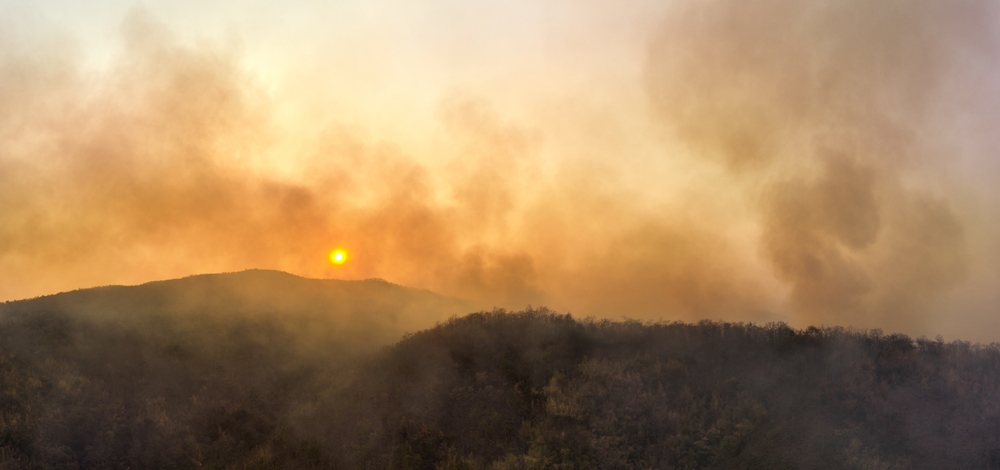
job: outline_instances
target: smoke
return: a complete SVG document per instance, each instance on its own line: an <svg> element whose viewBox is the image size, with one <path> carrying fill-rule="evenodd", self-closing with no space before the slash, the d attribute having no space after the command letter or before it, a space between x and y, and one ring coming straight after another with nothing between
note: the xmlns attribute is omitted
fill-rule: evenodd
<svg viewBox="0 0 1000 470"><path fill-rule="evenodd" d="M995 227L983 220L996 202L977 171L998 147L987 125L999 94L988 77L995 69L997 9L988 2L731 1L672 4L642 44L641 83L578 81L548 102L516 76L503 91L477 81L436 96L432 118L394 136L382 122L371 125L324 95L365 96L366 90L344 90L330 78L276 80L247 65L241 43L189 42L144 12L133 12L122 22L122 47L106 67L88 68L65 42L33 44L23 32L4 32L0 52L0 298L13 299L86 286L254 268L278 269L309 277L378 278L475 300L484 308L542 305L580 315L693 320L700 318L856 325L922 332L936 323L933 307L958 287L994 274ZM331 267L325 255L338 246L351 251L349 263ZM517 107L505 102L519 87L526 88ZM385 107L386 120L401 114L402 105ZM949 331L975 332L971 325Z"/></svg>
<svg viewBox="0 0 1000 470"><path fill-rule="evenodd" d="M920 331L929 301L962 281L970 272L968 232L979 229L963 218L962 197L948 189L947 161L962 159L954 137L983 138L967 134L960 118L973 110L960 107L991 91L983 88L983 64L995 64L997 45L997 5L984 1L942 2L807 2L764 0L745 2L683 3L663 26L650 55L649 86L660 119L693 156L722 165L757 198L756 210L763 227L759 252L791 290L791 306L811 322L888 325Z"/></svg>

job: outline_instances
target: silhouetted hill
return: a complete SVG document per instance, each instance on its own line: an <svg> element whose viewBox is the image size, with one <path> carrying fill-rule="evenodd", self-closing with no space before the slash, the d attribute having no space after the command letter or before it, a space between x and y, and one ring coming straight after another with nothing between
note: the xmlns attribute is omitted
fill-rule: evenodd
<svg viewBox="0 0 1000 470"><path fill-rule="evenodd" d="M315 401L349 384L358 356L399 339L404 333L468 311L468 303L429 292L406 288L380 280L348 281L306 279L280 272L255 270L237 273L205 275L133 286L101 287L0 304L0 468L224 468L230 463L258 459L283 461L288 469L321 465L326 454L294 428L298 423L323 418L311 416Z"/></svg>
<svg viewBox="0 0 1000 470"><path fill-rule="evenodd" d="M879 469L1000 468L1000 348L836 328L793 330L784 325L648 323L578 320L543 310L470 314L405 337L390 348L358 347L415 317L427 321L461 305L458 301L377 281L314 281L276 272L253 271L223 275L200 276L133 287L103 287L4 304L0 309L0 469L236 468L551 469L737 468L742 469Z"/></svg>
<svg viewBox="0 0 1000 470"><path fill-rule="evenodd" d="M140 322L155 318L169 317L180 319L209 316L218 319L233 317L279 318L309 329L320 329L356 346L381 345L397 340L402 334L431 326L450 317L473 310L471 302L439 295L429 291L407 288L378 279L352 281L309 279L278 271L264 270L249 270L243 272L199 275L173 280L152 282L136 286L110 286L86 289L0 304L0 316L27 312L50 312L91 321Z"/></svg>

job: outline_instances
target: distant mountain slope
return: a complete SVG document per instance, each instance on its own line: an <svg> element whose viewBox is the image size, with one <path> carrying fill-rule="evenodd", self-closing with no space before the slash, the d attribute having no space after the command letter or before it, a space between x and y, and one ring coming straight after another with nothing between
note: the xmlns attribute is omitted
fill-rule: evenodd
<svg viewBox="0 0 1000 470"><path fill-rule="evenodd" d="M245 462L241 468L254 468L258 460L267 468L309 469L329 467L329 454L315 443L315 436L296 429L304 422L330 419L316 414L316 406L351 382L361 357L412 332L468 310L463 301L378 280L352 281L306 279L281 272L256 270L237 273L204 275L133 286L101 287L0 304L0 469L229 468L233 462Z"/></svg>
<svg viewBox="0 0 1000 470"><path fill-rule="evenodd" d="M312 329L314 334L328 333L359 347L391 343L406 333L429 327L452 316L468 313L474 309L471 302L439 295L429 291L408 288L377 279L355 281L310 279L278 271L264 270L250 270L236 273L197 275L174 280L152 282L135 286L110 286L84 289L25 300L0 303L0 318L18 313L39 312L57 313L91 321L138 322L169 316L177 320L208 316L219 319L230 316L273 316L296 322L307 330Z"/></svg>
<svg viewBox="0 0 1000 470"><path fill-rule="evenodd" d="M421 469L871 469L1000 469L1000 345L976 345L838 328L793 330L780 323L764 325L703 322L697 324L578 320L544 310L475 312L406 336L391 347L372 348L411 323L443 318L462 302L378 281L316 281L267 270L202 276L129 287L97 288L5 304L0 307L0 469Z"/></svg>

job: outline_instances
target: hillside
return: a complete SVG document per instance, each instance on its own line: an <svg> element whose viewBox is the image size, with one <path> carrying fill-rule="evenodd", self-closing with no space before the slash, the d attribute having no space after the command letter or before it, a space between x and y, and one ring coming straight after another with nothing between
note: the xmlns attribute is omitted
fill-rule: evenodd
<svg viewBox="0 0 1000 470"><path fill-rule="evenodd" d="M885 469L1000 468L1000 345L980 346L834 328L795 331L780 323L763 326L706 322L696 324L580 321L543 311L477 313L407 338L377 360L351 388L357 401L343 421L359 424L345 435L345 453L367 468L440 468L793 469Z"/></svg>
<svg viewBox="0 0 1000 470"><path fill-rule="evenodd" d="M470 314L408 336L387 348L360 347L362 338L383 338L413 315L427 320L461 302L376 281L315 281L275 272L202 276L132 287L108 287L4 304L0 309L0 469L219 468L577 469L594 468L805 468L885 469L1000 468L1000 346L938 341L834 328L795 331L783 325L649 323L580 320L542 310Z"/></svg>
<svg viewBox="0 0 1000 470"><path fill-rule="evenodd" d="M333 335L340 342L366 350L396 341L405 333L421 329L473 309L470 302L443 296L428 291L408 288L377 279L355 281L310 279L278 271L249 270L235 273L198 275L174 280L152 282L136 286L110 286L80 290L26 300L0 303L0 318L18 314L45 312L93 322L111 322L122 325L140 326L145 322L167 318L175 322L220 322L224 324L234 320L281 321L281 327L301 330L296 334L319 335L326 341Z"/></svg>
<svg viewBox="0 0 1000 470"><path fill-rule="evenodd" d="M331 393L346 384L357 358L399 339L403 334L470 310L466 302L377 280L351 281L305 279L282 272L253 270L240 273L205 275L139 285L101 287L0 304L0 468L185 468L216 465L244 459L262 445L306 445L290 428L320 395ZM302 468L302 462L278 452L294 468Z"/></svg>

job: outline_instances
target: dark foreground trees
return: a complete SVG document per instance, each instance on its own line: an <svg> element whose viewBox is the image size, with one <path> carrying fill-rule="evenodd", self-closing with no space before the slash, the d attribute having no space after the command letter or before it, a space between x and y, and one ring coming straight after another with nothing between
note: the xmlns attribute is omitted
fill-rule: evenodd
<svg viewBox="0 0 1000 470"><path fill-rule="evenodd" d="M582 321L540 310L476 313L407 337L390 348L368 356L347 355L338 344L302 340L284 317L206 317L203 323L161 317L144 322L93 321L56 312L7 313L0 321L0 468L412 468L416 469L653 468L846 468L851 469L1000 468L1000 348L832 328L797 331L779 323L765 326L704 322L698 324Z"/></svg>
<svg viewBox="0 0 1000 470"><path fill-rule="evenodd" d="M781 324L762 326L705 322L697 324L645 324L637 322L582 322L543 311L478 313L403 340L354 385L356 403L346 421L360 424L353 454L373 468L845 468L872 469L911 468L1000 468L1000 347L952 343L832 328L795 331Z"/></svg>

